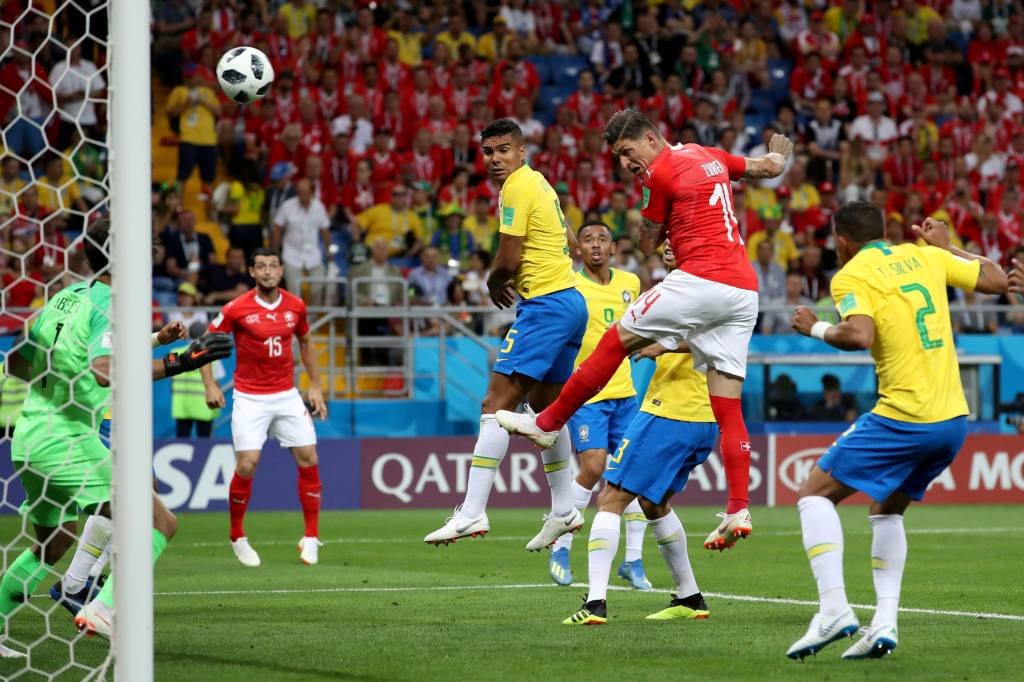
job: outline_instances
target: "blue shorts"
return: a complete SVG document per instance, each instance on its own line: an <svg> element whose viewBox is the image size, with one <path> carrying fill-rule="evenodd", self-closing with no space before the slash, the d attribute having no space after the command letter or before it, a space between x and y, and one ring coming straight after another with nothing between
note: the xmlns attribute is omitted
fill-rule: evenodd
<svg viewBox="0 0 1024 682"><path fill-rule="evenodd" d="M719 436L719 429L715 422L685 422L659 417L641 411L630 424L617 451L609 460L608 466L603 476L606 481L657 504L685 487L691 471L707 459Z"/></svg>
<svg viewBox="0 0 1024 682"><path fill-rule="evenodd" d="M834 442L817 463L820 468L845 485L865 493L878 502L882 502L898 491L916 500L921 500L930 482L942 473L959 452L967 433L967 417L963 416L935 423L913 423L886 418L873 413L863 415L842 435Z"/></svg>
<svg viewBox="0 0 1024 682"><path fill-rule="evenodd" d="M574 449L578 452L594 449L602 449L613 453L618 447L627 428L638 412L638 405L636 397L612 399L583 405L570 419L568 424Z"/></svg>
<svg viewBox="0 0 1024 682"><path fill-rule="evenodd" d="M564 383L571 376L588 320L588 313L584 299L577 289L571 288L520 301L517 306L515 321L505 337L493 368L494 372L510 375L517 373L544 383Z"/></svg>

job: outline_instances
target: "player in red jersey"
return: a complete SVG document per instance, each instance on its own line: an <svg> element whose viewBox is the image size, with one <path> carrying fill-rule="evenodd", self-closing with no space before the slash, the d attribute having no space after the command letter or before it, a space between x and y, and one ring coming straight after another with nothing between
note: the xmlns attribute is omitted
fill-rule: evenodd
<svg viewBox="0 0 1024 682"><path fill-rule="evenodd" d="M319 475L315 432L311 415L294 384L293 335L298 339L301 359L310 380L308 399L313 415L326 419L327 411L320 384L315 349L310 338L305 303L297 296L278 287L283 273L280 256L275 249L261 248L253 252L248 274L256 280L256 287L226 304L209 326L209 332L234 333L236 343L236 359L231 427L236 459L236 469L229 487L230 539L234 552L243 565L253 567L261 565L259 556L249 543L243 529L244 515L250 499L253 479L263 446L268 434L290 449L298 464L298 492L305 520L305 532L298 545L301 561L306 564L316 564L318 560L318 521L322 488ZM223 407L225 402L223 393L208 368L202 372L209 407Z"/></svg>
<svg viewBox="0 0 1024 682"><path fill-rule="evenodd" d="M634 109L625 109L612 116L605 129L605 139L619 163L643 181L643 202L640 247L646 256L655 251L667 237L680 265L665 280L637 299L617 323L611 326L587 361L581 364L553 404L534 417L499 410L495 419L510 432L523 435L543 447L549 447L571 415L602 388L626 355L656 343L669 350L684 349L694 353L694 368L707 370L711 405L722 435L720 444L729 490L728 504L720 524L705 540L705 549L725 549L752 532L748 503L750 444L740 405L741 390L746 371L747 351L758 311L757 279L745 251L734 209L730 182L742 178L769 178L781 175L792 152L792 141L776 133L769 142L769 154L759 158L746 158L694 144L670 145L650 121Z"/></svg>

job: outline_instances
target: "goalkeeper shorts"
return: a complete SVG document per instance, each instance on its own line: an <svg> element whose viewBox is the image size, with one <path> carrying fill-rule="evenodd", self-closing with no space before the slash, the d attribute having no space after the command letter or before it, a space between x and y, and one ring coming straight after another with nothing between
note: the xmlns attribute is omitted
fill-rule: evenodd
<svg viewBox="0 0 1024 682"><path fill-rule="evenodd" d="M12 460L26 493L26 498L19 511L35 525L45 527L57 527L63 523L77 520L79 511L88 510L110 500L113 468L110 452L95 433L63 437L53 437L28 443L17 437L17 431L12 446Z"/></svg>

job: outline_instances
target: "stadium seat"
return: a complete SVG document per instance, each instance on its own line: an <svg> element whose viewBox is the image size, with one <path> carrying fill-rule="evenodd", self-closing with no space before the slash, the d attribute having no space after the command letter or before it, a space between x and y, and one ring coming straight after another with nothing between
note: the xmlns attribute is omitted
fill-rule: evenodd
<svg viewBox="0 0 1024 682"><path fill-rule="evenodd" d="M581 56L569 55L553 55L549 58L552 74L552 82L557 85L562 85L568 87L575 87L579 74L588 67L589 63L587 59Z"/></svg>
<svg viewBox="0 0 1024 682"><path fill-rule="evenodd" d="M525 57L525 61L533 65L536 69L540 84L543 86L551 83L552 71L551 64L549 58L541 55Z"/></svg>

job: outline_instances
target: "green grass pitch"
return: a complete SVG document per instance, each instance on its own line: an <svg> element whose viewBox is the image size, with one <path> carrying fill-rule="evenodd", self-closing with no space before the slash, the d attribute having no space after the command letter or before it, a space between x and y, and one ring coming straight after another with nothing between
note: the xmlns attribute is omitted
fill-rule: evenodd
<svg viewBox="0 0 1024 682"><path fill-rule="evenodd" d="M712 614L706 622L649 622L643 617L667 604L667 593L610 592L608 625L572 628L559 623L580 605L585 586L562 588L549 584L545 554L529 554L523 547L541 523L538 511L493 510L491 536L436 549L419 540L445 520L445 511L332 512L323 514L321 564L312 568L299 564L295 543L302 531L300 512L250 514L246 528L264 563L257 570L240 567L227 544L227 515L181 513L179 531L156 568L156 679L170 681L429 680L784 680L909 679L932 680L1020 680L1020 649L1024 639L1024 509L1017 507L926 507L912 507L907 518L910 550L902 606L931 612L902 612L900 648L881 661L844 662L838 658L848 642L839 642L802 664L785 659L784 651L805 629L815 607L798 602L815 599L813 582L801 546L795 509L754 509L755 535L732 552L708 554L699 545L715 520L710 509L678 509L688 532L691 559ZM847 539L845 560L848 595L855 604L873 603L869 558L870 536L864 507L841 509ZM38 641L30 661L37 670L55 671L67 664L69 646L45 635L44 615L20 612L10 624L11 635L19 641ZM75 660L91 666L103 662L106 642L80 639L73 642ZM668 575L650 537L643 555L655 588L669 588ZM75 633L66 612L58 608L49 615L51 634L75 641ZM43 679L24 670L24 661L0 660L0 679ZM585 536L577 537L572 566L578 582L586 581ZM0 537L13 538L19 521L0 518ZM1008 614L1014 620L958 614L953 612ZM37 596L32 606L47 610L53 602ZM84 671L72 669L58 679L81 679ZM870 621L870 609L857 608L862 624Z"/></svg>

